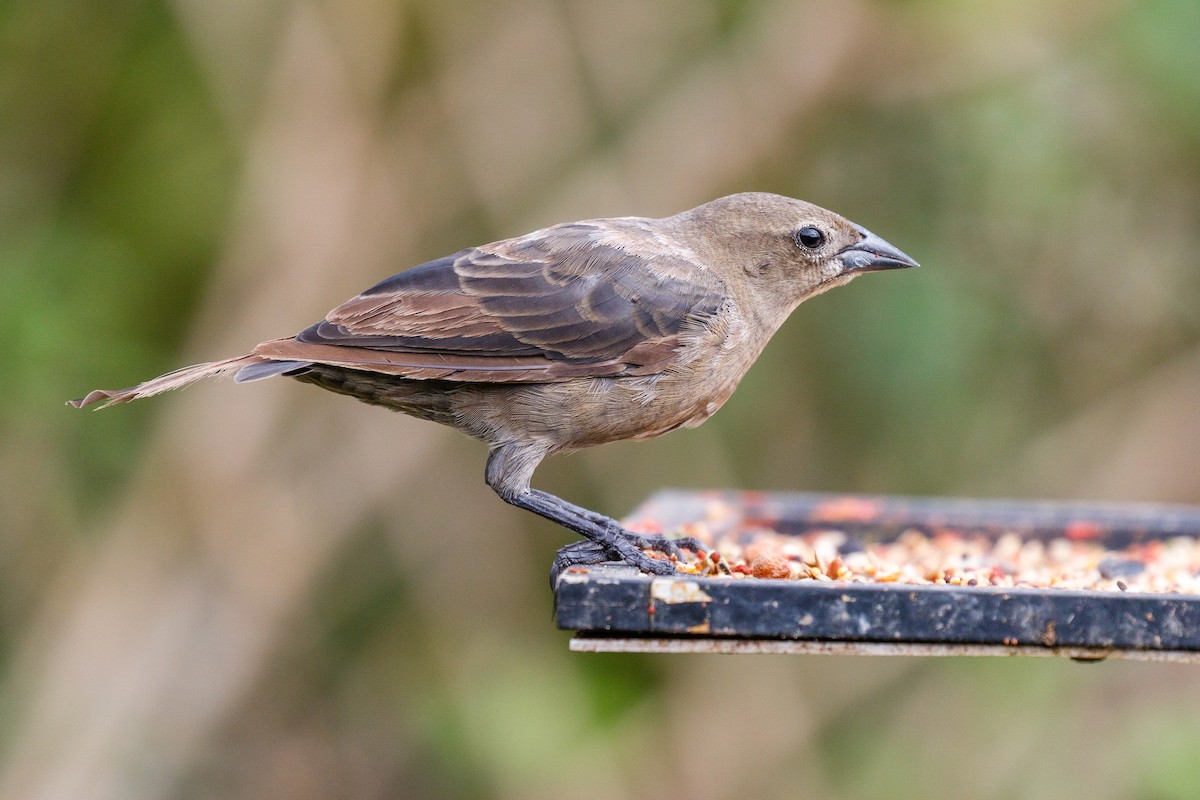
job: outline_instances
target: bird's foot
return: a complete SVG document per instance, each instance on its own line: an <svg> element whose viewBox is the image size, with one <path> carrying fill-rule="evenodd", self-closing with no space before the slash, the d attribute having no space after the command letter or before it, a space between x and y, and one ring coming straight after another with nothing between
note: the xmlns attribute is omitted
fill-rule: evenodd
<svg viewBox="0 0 1200 800"><path fill-rule="evenodd" d="M612 555L602 546L594 542L585 539L567 545L560 549L556 555L550 573L550 582L552 590L556 587L560 575L571 569L605 563L615 563Z"/></svg>
<svg viewBox="0 0 1200 800"><path fill-rule="evenodd" d="M702 552L703 544L689 537L671 541L660 535L645 535L632 533L610 518L569 503L553 495L534 489L529 489L513 494L500 492L500 496L509 503L536 513L586 537L587 541L574 543L562 549L556 558L552 572L552 582L557 580L558 574L571 567L604 563L617 563L630 565L645 573L660 575L674 575L676 562L680 557L682 548ZM644 552L642 548L668 556L666 558L656 558Z"/></svg>
<svg viewBox="0 0 1200 800"><path fill-rule="evenodd" d="M601 563L632 566L642 572L657 575L671 575L675 573L675 560L649 556L640 549L640 545L622 538L616 538L609 544L602 544L586 539L569 544L558 551L551 569L551 586L556 586L559 575L567 570L576 567L597 565ZM649 547L657 552L665 551Z"/></svg>
<svg viewBox="0 0 1200 800"><path fill-rule="evenodd" d="M639 549L662 553L682 560L682 550L689 550L699 556L710 548L695 537L686 536L669 539L661 534L638 534L626 529L614 519L567 502L547 493L534 489L529 493L542 501L557 504L593 524L601 527L605 532L606 538L623 538L631 542Z"/></svg>
<svg viewBox="0 0 1200 800"><path fill-rule="evenodd" d="M610 541L600 545L608 553L608 562L623 563L636 567L642 572L660 575L670 575L675 573L675 559L654 558L643 551L639 536L619 528ZM658 552L666 551L654 548Z"/></svg>
<svg viewBox="0 0 1200 800"><path fill-rule="evenodd" d="M602 544L586 539L572 543L560 549L555 558L551 572L551 586L556 584L559 575L570 568L589 566L603 563L633 566L645 573L660 575L673 575L676 571L676 563L683 559L683 551L688 550L700 557L710 548L695 537L668 538L660 534L651 535L634 533L614 524L607 528L613 537L610 543ZM669 558L656 558L643 551L662 553Z"/></svg>
<svg viewBox="0 0 1200 800"><path fill-rule="evenodd" d="M683 556L683 550L688 550L699 556L711 549L697 538L688 536L673 538L668 538L662 534L638 534L621 528L617 535L622 536L636 545L639 549L663 553L680 561Z"/></svg>

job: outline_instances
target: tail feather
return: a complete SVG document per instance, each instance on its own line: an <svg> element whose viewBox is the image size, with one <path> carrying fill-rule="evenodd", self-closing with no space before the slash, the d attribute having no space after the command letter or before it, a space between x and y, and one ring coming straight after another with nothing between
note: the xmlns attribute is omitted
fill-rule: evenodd
<svg viewBox="0 0 1200 800"><path fill-rule="evenodd" d="M258 362L249 364L240 368L234 379L236 383L252 382L279 375L288 374L298 371L310 366L312 362L294 361L274 361L260 358Z"/></svg>
<svg viewBox="0 0 1200 800"><path fill-rule="evenodd" d="M194 382L208 377L224 375L254 365L266 363L270 360L252 354L228 359L189 366L163 375L129 388L118 390L94 390L81 399L71 400L67 403L77 409L103 402L101 407L151 396L186 386Z"/></svg>

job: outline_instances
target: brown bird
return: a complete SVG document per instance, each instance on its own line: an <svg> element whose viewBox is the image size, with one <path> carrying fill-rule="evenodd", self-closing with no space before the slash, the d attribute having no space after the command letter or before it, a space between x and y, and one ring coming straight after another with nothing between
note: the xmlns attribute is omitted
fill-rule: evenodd
<svg viewBox="0 0 1200 800"><path fill-rule="evenodd" d="M563 549L554 571L573 564L621 561L658 575L675 571L671 561L649 557L642 549L678 554L679 543L695 549L698 543L635 535L610 519L530 487L532 472L547 455L625 439L645 439L702 423L723 405L776 330L799 303L866 272L917 266L911 258L856 224L809 203L766 193L741 193L662 219L629 217L563 223L521 236L464 250L393 275L331 311L325 319L293 337L262 342L249 355L187 367L121 391L96 390L71 405L116 404L178 388L205 377L235 373L237 383L283 375L466 432L489 445L485 481L505 501L559 523L588 540Z"/></svg>

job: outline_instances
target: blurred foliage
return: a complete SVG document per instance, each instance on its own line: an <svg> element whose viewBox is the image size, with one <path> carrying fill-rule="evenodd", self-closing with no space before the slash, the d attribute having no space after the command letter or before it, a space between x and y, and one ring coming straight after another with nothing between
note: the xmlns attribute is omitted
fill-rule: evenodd
<svg viewBox="0 0 1200 800"><path fill-rule="evenodd" d="M1200 6L1192 0L1152 2L708 2L330 3L12 2L0 5L0 367L11 388L0 412L0 797L720 797L804 790L818 796L1194 797L1199 792L1196 672L1166 665L748 658L710 659L570 655L552 625L544 572L563 532L502 507L481 482L482 449L443 432L297 386L206 389L90 416L60 406L94 386L125 385L196 358L216 358L296 328L385 274L462 247L580 216L673 213L725 193L756 188L807 198L866 225L924 263L923 271L868 278L801 307L724 410L700 430L551 461L537 478L549 491L619 514L662 485L1099 498L1200 503L1200 315Z"/></svg>

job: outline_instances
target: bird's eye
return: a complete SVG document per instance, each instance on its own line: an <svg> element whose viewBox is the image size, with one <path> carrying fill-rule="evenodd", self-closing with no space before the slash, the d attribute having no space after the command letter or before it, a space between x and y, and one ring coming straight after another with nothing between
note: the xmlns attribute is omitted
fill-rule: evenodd
<svg viewBox="0 0 1200 800"><path fill-rule="evenodd" d="M816 249L825 243L825 235L818 229L811 226L807 226L798 230L795 234L796 241L802 246L809 249Z"/></svg>

